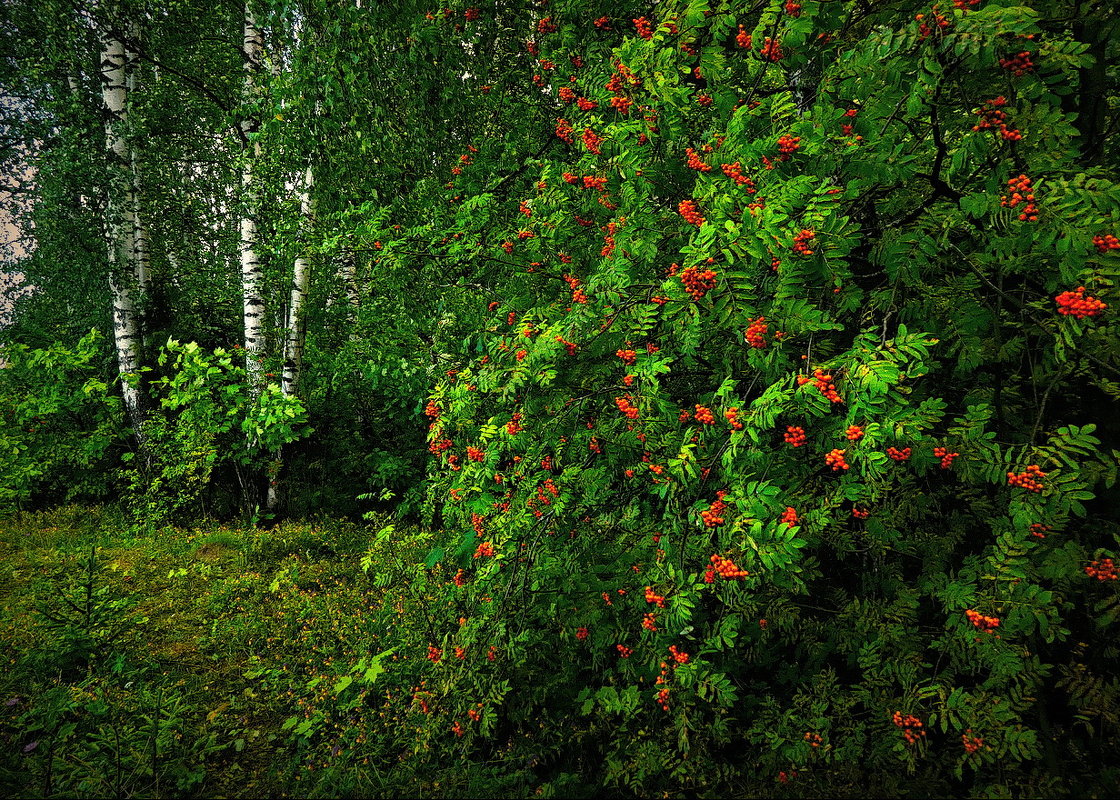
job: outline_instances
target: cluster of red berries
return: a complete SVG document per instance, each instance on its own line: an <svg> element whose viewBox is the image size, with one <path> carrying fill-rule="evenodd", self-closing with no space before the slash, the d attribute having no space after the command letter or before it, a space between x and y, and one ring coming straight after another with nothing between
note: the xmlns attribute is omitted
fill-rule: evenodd
<svg viewBox="0 0 1120 800"><path fill-rule="evenodd" d="M656 632L658 629L656 622L656 617L654 613L650 612L645 614L643 618L643 628L652 632Z"/></svg>
<svg viewBox="0 0 1120 800"><path fill-rule="evenodd" d="M1079 286L1073 291L1065 291L1055 297L1059 314L1080 318L1097 316L1109 306L1096 298L1085 296L1085 286Z"/></svg>
<svg viewBox="0 0 1120 800"><path fill-rule="evenodd" d="M888 456L895 461L907 461L911 456L913 450L909 447L900 450L892 446L886 449Z"/></svg>
<svg viewBox="0 0 1120 800"><path fill-rule="evenodd" d="M1047 473L1043 472L1039 466L1033 464L1027 466L1026 470L1021 473L1007 472L1008 485L1014 487L1018 486L1034 493L1040 493L1044 487L1040 480L1041 478L1045 477Z"/></svg>
<svg viewBox="0 0 1120 800"><path fill-rule="evenodd" d="M582 626L577 629L575 635L578 640L582 641L587 639L589 635L589 630L586 626Z"/></svg>
<svg viewBox="0 0 1120 800"><path fill-rule="evenodd" d="M788 0L784 6L786 13L793 17L799 17L801 13L802 7L799 3L793 2L793 0Z"/></svg>
<svg viewBox="0 0 1120 800"><path fill-rule="evenodd" d="M1040 539L1044 539L1047 532L1051 530L1050 526L1040 523L1032 523L1029 527L1029 531L1032 537Z"/></svg>
<svg viewBox="0 0 1120 800"><path fill-rule="evenodd" d="M1028 51L1023 51L1011 56L999 59L999 66L1011 72L1014 76L1019 77L1034 70L1035 66Z"/></svg>
<svg viewBox="0 0 1120 800"><path fill-rule="evenodd" d="M800 137L791 136L787 134L783 134L777 141L779 153L778 160L785 161L800 148Z"/></svg>
<svg viewBox="0 0 1120 800"><path fill-rule="evenodd" d="M730 164L721 164L721 168L725 175L735 181L736 185L745 185L747 188L747 193L754 195L757 191L756 186L752 179L742 174L741 162L737 161Z"/></svg>
<svg viewBox="0 0 1120 800"><path fill-rule="evenodd" d="M823 395L833 403L842 403L843 401L837 391L831 374L827 374L820 368L814 370L814 376L811 378L804 375L797 375L797 381L798 385L804 385L808 383L813 383L814 387Z"/></svg>
<svg viewBox="0 0 1120 800"><path fill-rule="evenodd" d="M515 435L523 430L523 426L521 425L522 415L520 412L515 412L512 416L511 420L507 423L506 428L507 434L512 436Z"/></svg>
<svg viewBox="0 0 1120 800"><path fill-rule="evenodd" d="M665 597L656 593L650 586L645 586L645 598L648 603L656 604L657 607L662 608L666 608Z"/></svg>
<svg viewBox="0 0 1120 800"><path fill-rule="evenodd" d="M728 505L723 499L727 493L723 490L718 491L716 500L705 510L700 513L706 527L711 528L717 527L724 524L725 518L720 515L724 512Z"/></svg>
<svg viewBox="0 0 1120 800"><path fill-rule="evenodd" d="M742 430L744 426L738 419L738 414L739 410L738 407L729 407L724 413L725 418L727 419L733 430Z"/></svg>
<svg viewBox="0 0 1120 800"><path fill-rule="evenodd" d="M695 201L691 200L683 200L678 205L678 211L685 220L687 222L698 227L702 226L706 220L700 213Z"/></svg>
<svg viewBox="0 0 1120 800"><path fill-rule="evenodd" d="M517 232L517 236L518 240L522 241L534 238L536 238L536 234L529 230L522 230Z"/></svg>
<svg viewBox="0 0 1120 800"><path fill-rule="evenodd" d="M971 754L976 752L982 748L984 740L980 737L971 736L972 732L971 728L961 735L962 743L967 754Z"/></svg>
<svg viewBox="0 0 1120 800"><path fill-rule="evenodd" d="M902 715L900 711L895 711L892 717L893 724L903 730L904 737L909 745L926 736L926 734L923 723L915 716L911 715Z"/></svg>
<svg viewBox="0 0 1120 800"><path fill-rule="evenodd" d="M802 255L811 255L815 252L810 248L809 244L815 240L815 231L808 229L803 229L796 234L793 240L792 248L793 252Z"/></svg>
<svg viewBox="0 0 1120 800"><path fill-rule="evenodd" d="M690 654L680 650L674 645L670 645L668 649L673 658L675 664L679 665L688 663L690 659Z"/></svg>
<svg viewBox="0 0 1120 800"><path fill-rule="evenodd" d="M793 528L799 524L799 520L798 515L794 507L786 507L785 511L780 515L779 520L780 523L785 523L789 528Z"/></svg>
<svg viewBox="0 0 1120 800"><path fill-rule="evenodd" d="M857 441L865 435L862 427L852 424L846 430L846 438L851 441Z"/></svg>
<svg viewBox="0 0 1120 800"><path fill-rule="evenodd" d="M453 579L454 584L458 587L462 587L466 582L466 578L464 570L461 567L457 572Z"/></svg>
<svg viewBox="0 0 1120 800"><path fill-rule="evenodd" d="M700 269L698 265L686 267L681 274L681 280L688 293L696 303L717 286L717 273L709 268Z"/></svg>
<svg viewBox="0 0 1120 800"><path fill-rule="evenodd" d="M565 346L567 355L571 356L575 354L578 346L574 343L566 340L563 336L558 335L553 338Z"/></svg>
<svg viewBox="0 0 1120 800"><path fill-rule="evenodd" d="M617 644L616 648L621 658L629 658L633 651L632 648L627 647L621 644Z"/></svg>
<svg viewBox="0 0 1120 800"><path fill-rule="evenodd" d="M570 122L562 117L557 119L555 130L555 136L570 144L574 143L574 130Z"/></svg>
<svg viewBox="0 0 1120 800"><path fill-rule="evenodd" d="M626 365L631 366L635 364L637 355L636 351L628 349L620 349L616 352L616 356L620 358Z"/></svg>
<svg viewBox="0 0 1120 800"><path fill-rule="evenodd" d="M1093 243L1097 250L1102 253L1112 250L1120 249L1120 239L1111 234L1103 234L1094 236Z"/></svg>
<svg viewBox="0 0 1120 800"><path fill-rule="evenodd" d="M485 452L472 446L467 446L467 456L470 461L481 462L485 459Z"/></svg>
<svg viewBox="0 0 1120 800"><path fill-rule="evenodd" d="M440 415L440 409L434 400L430 400L425 407L425 414L432 419L438 419Z"/></svg>
<svg viewBox="0 0 1120 800"><path fill-rule="evenodd" d="M1016 129L1010 128L1007 124L1007 114L999 108L1008 102L1002 95L986 102L983 107L975 112L981 119L979 123L972 128L973 131L992 129L996 130L1005 141L1018 141L1022 139L1022 133Z"/></svg>
<svg viewBox="0 0 1120 800"><path fill-rule="evenodd" d="M984 615L979 612L972 609L967 609L965 615L970 623L979 630L986 633L990 633L1000 626L1000 618Z"/></svg>
<svg viewBox="0 0 1120 800"><path fill-rule="evenodd" d="M805 444L807 439L805 431L802 427L796 426L788 426L786 430L783 434L784 441L794 448L800 447Z"/></svg>
<svg viewBox="0 0 1120 800"><path fill-rule="evenodd" d="M856 507L853 507L852 512L852 517L861 520L869 518L870 514L870 510Z"/></svg>
<svg viewBox="0 0 1120 800"><path fill-rule="evenodd" d="M953 0L955 8L967 12L971 8L975 8L982 0Z"/></svg>
<svg viewBox="0 0 1120 800"><path fill-rule="evenodd" d="M1018 217L1019 221L1037 221L1037 214L1038 210L1031 184L1031 179L1027 176L1022 174L1016 178L1011 178L1008 182L1009 194L1001 196L1001 207L1016 208L1021 203L1025 203Z"/></svg>
<svg viewBox="0 0 1120 800"><path fill-rule="evenodd" d="M702 424L709 425L715 425L715 418L711 409L696 403L695 419Z"/></svg>
<svg viewBox="0 0 1120 800"><path fill-rule="evenodd" d="M767 344L765 336L768 330L764 315L751 321L744 334L745 341L753 348L765 348Z"/></svg>
<svg viewBox="0 0 1120 800"><path fill-rule="evenodd" d="M749 573L736 565L731 559L715 554L713 554L710 560L717 574L725 580L741 580L748 577Z"/></svg>
<svg viewBox="0 0 1120 800"><path fill-rule="evenodd" d="M817 748L823 743L823 738L818 734L814 732L806 732L804 735L803 740L809 743L810 747Z"/></svg>
<svg viewBox="0 0 1120 800"><path fill-rule="evenodd" d="M750 49L752 46L752 36L746 32L745 27L741 23L738 27L738 32L736 36L736 43L739 48L746 49Z"/></svg>
<svg viewBox="0 0 1120 800"><path fill-rule="evenodd" d="M635 26L636 32L639 37L646 40L650 40L653 36L653 32L651 24L649 20L643 16L632 20Z"/></svg>
<svg viewBox="0 0 1120 800"><path fill-rule="evenodd" d="M434 646L430 645L428 649L427 660L434 662L440 661L442 657L442 653L440 649Z"/></svg>
<svg viewBox="0 0 1120 800"><path fill-rule="evenodd" d="M616 247L614 234L617 228L617 223L611 222L603 228L606 232L604 236L604 244L601 250L601 256L605 258L610 258ZM600 198L601 201L605 198Z"/></svg>
<svg viewBox="0 0 1120 800"><path fill-rule="evenodd" d="M931 35L935 33L940 33L946 29L951 25L950 21L938 11L936 4L930 9L933 16L932 27L925 14L919 14L915 16L915 20L919 22L919 32L920 40L923 41Z"/></svg>
<svg viewBox="0 0 1120 800"><path fill-rule="evenodd" d="M960 455L958 452L949 452L945 447L935 447L933 450L934 457L940 459L940 468L944 470L951 469L954 459Z"/></svg>
<svg viewBox="0 0 1120 800"><path fill-rule="evenodd" d="M452 440L446 439L436 440L429 445L429 451L434 455L438 456L453 446Z"/></svg>
<svg viewBox="0 0 1120 800"><path fill-rule="evenodd" d="M610 18L607 16L601 16L594 21L593 23L596 28L602 30L611 30Z"/></svg>
<svg viewBox="0 0 1120 800"><path fill-rule="evenodd" d="M638 418L639 414L638 409L631 404L631 399L628 395L627 397L615 398L616 405L623 414L629 419L634 420Z"/></svg>
<svg viewBox="0 0 1120 800"><path fill-rule="evenodd" d="M705 108L710 108L714 102L712 97L705 93L697 95L696 102L701 106Z"/></svg>
<svg viewBox="0 0 1120 800"><path fill-rule="evenodd" d="M834 449L824 456L826 465L830 466L834 472L838 472L842 470L848 470L850 466L845 459L846 450L838 449Z"/></svg>
<svg viewBox="0 0 1120 800"><path fill-rule="evenodd" d="M549 34L558 30L558 25L553 20L551 16L542 19L538 22L537 31L542 34Z"/></svg>
<svg viewBox="0 0 1120 800"><path fill-rule="evenodd" d="M773 62L780 61L784 56L779 40L773 40L769 37L766 37L760 49L760 54L763 59Z"/></svg>
<svg viewBox="0 0 1120 800"><path fill-rule="evenodd" d="M558 95L561 100L567 104L573 103L576 99L576 94L569 86L561 86L558 91Z"/></svg>
<svg viewBox="0 0 1120 800"><path fill-rule="evenodd" d="M600 146L604 138L599 136L590 128L585 128L582 136L582 140L585 147L590 153L597 155L601 154Z"/></svg>
<svg viewBox="0 0 1120 800"><path fill-rule="evenodd" d="M1096 560L1084 568L1085 573L1090 577L1102 581L1116 581L1118 578L1117 570L1112 558L1105 558L1100 560Z"/></svg>
<svg viewBox="0 0 1120 800"><path fill-rule="evenodd" d="M579 97L576 101L577 107L582 111L588 111L598 107L598 103L590 99L583 97Z"/></svg>
<svg viewBox="0 0 1120 800"><path fill-rule="evenodd" d="M699 153L692 148L686 148L685 152L687 159L686 164L688 168L702 172L710 172L712 168L709 164L704 163Z"/></svg>
<svg viewBox="0 0 1120 800"><path fill-rule="evenodd" d="M473 557L477 558L493 556L495 552L491 542L485 541L479 544L475 552Z"/></svg>
<svg viewBox="0 0 1120 800"><path fill-rule="evenodd" d="M854 127L854 123L841 123L841 133L846 136L852 135ZM854 108L845 110L844 117L849 118L854 118L858 113L858 109Z"/></svg>
<svg viewBox="0 0 1120 800"><path fill-rule="evenodd" d="M634 101L628 97L620 96L611 97L611 106L617 110L621 115L627 115Z"/></svg>
<svg viewBox="0 0 1120 800"><path fill-rule="evenodd" d="M564 280L572 291L572 296L571 298L573 303L585 304L589 301L586 293L581 287L581 283L580 279L568 274L563 275Z"/></svg>
<svg viewBox="0 0 1120 800"><path fill-rule="evenodd" d="M468 21L474 21L480 18L481 14L479 9L476 7L468 7L464 12L464 18Z"/></svg>

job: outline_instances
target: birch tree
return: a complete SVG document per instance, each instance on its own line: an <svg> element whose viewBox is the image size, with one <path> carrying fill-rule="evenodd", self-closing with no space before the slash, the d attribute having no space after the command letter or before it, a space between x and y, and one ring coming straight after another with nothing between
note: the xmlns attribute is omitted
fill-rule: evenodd
<svg viewBox="0 0 1120 800"><path fill-rule="evenodd" d="M262 363L265 352L264 321L265 308L262 294L263 272L257 247L256 199L254 195L253 161L260 155L259 146L253 139L260 125L255 113L249 112L242 117L240 125L244 148L241 176L241 214L239 222L239 248L243 311L243 332L246 369L253 394L259 393L263 374ZM263 55L263 37L250 8L246 4L244 18L242 52L245 70L243 97L249 107L257 89L257 74L261 67Z"/></svg>

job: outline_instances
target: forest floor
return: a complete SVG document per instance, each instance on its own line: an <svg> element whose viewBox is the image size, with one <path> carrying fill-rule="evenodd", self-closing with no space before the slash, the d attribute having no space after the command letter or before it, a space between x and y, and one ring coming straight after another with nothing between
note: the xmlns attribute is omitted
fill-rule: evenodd
<svg viewBox="0 0 1120 800"><path fill-rule="evenodd" d="M90 796L202 796L211 797L338 796L341 788L329 778L329 765L302 751L290 731L293 715L306 708L308 682L335 660L349 664L381 647L368 610L388 601L394 568L399 576L423 559L427 538L415 532L384 537L376 574L366 574L374 527L344 523L285 524L270 530L238 530L216 525L193 528L140 529L97 509L67 508L0 519L0 634L7 663L0 676L0 795L11 797ZM487 796L468 771L449 767L419 776L404 753L392 770L367 769L346 792L361 795Z"/></svg>

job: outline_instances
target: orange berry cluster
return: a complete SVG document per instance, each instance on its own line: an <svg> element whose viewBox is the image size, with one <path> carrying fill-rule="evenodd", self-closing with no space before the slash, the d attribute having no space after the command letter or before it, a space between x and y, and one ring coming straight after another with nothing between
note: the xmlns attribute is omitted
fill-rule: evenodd
<svg viewBox="0 0 1120 800"><path fill-rule="evenodd" d="M553 338L565 346L567 355L575 355L578 346L574 343L569 341L558 335Z"/></svg>
<svg viewBox="0 0 1120 800"><path fill-rule="evenodd" d="M611 106L617 110L620 114L627 115L633 102L630 98L621 96L616 96L611 98Z"/></svg>
<svg viewBox="0 0 1120 800"><path fill-rule="evenodd" d="M576 102L578 108L582 111L588 111L598 107L598 103L585 97L579 97Z"/></svg>
<svg viewBox="0 0 1120 800"><path fill-rule="evenodd" d="M858 519L868 519L871 513L869 509L862 509L857 507L853 507L852 512L852 517Z"/></svg>
<svg viewBox="0 0 1120 800"><path fill-rule="evenodd" d="M834 403L842 403L843 401L836 390L832 375L824 373L823 369L815 369L813 378L803 375L797 375L797 382L799 386L812 382L821 394Z"/></svg>
<svg viewBox="0 0 1120 800"><path fill-rule="evenodd" d="M737 161L730 164L721 164L721 168L725 175L735 181L737 185L746 185L748 194L755 194L757 191L755 184L750 178L742 174L741 162Z"/></svg>
<svg viewBox="0 0 1120 800"><path fill-rule="evenodd" d="M453 581L457 587L463 586L466 582L466 577L463 569L461 567L453 578Z"/></svg>
<svg viewBox="0 0 1120 800"><path fill-rule="evenodd" d="M961 735L962 743L967 754L975 753L983 747L984 738L972 736L972 729L968 728L965 733Z"/></svg>
<svg viewBox="0 0 1120 800"><path fill-rule="evenodd" d="M1090 565L1085 567L1084 571L1089 577L1094 578L1100 581L1116 581L1118 578L1117 570L1112 558L1104 558L1104 559L1092 561Z"/></svg>
<svg viewBox="0 0 1120 800"><path fill-rule="evenodd" d="M979 630L986 633L990 633L1000 626L1000 618L984 615L979 612L969 608L965 613L968 620Z"/></svg>
<svg viewBox="0 0 1120 800"><path fill-rule="evenodd" d="M668 687L664 687L657 692L656 698L657 702L665 712L669 710L668 698L669 700L670 691ZM663 682L663 678L658 678L658 682Z"/></svg>
<svg viewBox="0 0 1120 800"><path fill-rule="evenodd" d="M1037 214L1038 210L1031 185L1032 181L1028 176L1022 174L1016 178L1011 178L1008 182L1009 194L1001 196L1001 207L1015 208L1021 203L1025 203L1018 217L1019 221L1037 221Z"/></svg>
<svg viewBox="0 0 1120 800"><path fill-rule="evenodd" d="M475 558L479 558L493 556L495 552L491 542L485 541L479 544L473 556Z"/></svg>
<svg viewBox="0 0 1120 800"><path fill-rule="evenodd" d="M777 141L779 153L778 160L785 161L800 148L800 137L791 136L787 134L783 134Z"/></svg>
<svg viewBox="0 0 1120 800"><path fill-rule="evenodd" d="M803 737L804 741L808 742L811 747L817 748L822 744L823 740L821 736L814 732L806 732Z"/></svg>
<svg viewBox="0 0 1120 800"><path fill-rule="evenodd" d="M738 414L739 410L738 407L731 407L724 412L724 416L728 421L733 430L742 430L744 426L741 422L738 421Z"/></svg>
<svg viewBox="0 0 1120 800"><path fill-rule="evenodd" d="M654 613L650 612L645 614L643 618L643 628L652 632L656 632L658 628L656 624L656 617Z"/></svg>
<svg viewBox="0 0 1120 800"><path fill-rule="evenodd" d="M911 447L907 447L901 450L900 450L892 446L886 449L888 456L895 461L908 461L912 453Z"/></svg>
<svg viewBox="0 0 1120 800"><path fill-rule="evenodd" d="M765 336L768 330L764 315L751 321L744 334L745 341L753 348L765 348L767 344Z"/></svg>
<svg viewBox="0 0 1120 800"><path fill-rule="evenodd" d="M786 13L793 17L800 17L802 6L792 0L788 0L784 6Z"/></svg>
<svg viewBox="0 0 1120 800"><path fill-rule="evenodd" d="M598 136L591 128L585 128L581 138L586 149L591 153L597 155L601 154L600 146L603 140L602 137Z"/></svg>
<svg viewBox="0 0 1120 800"><path fill-rule="evenodd" d="M1031 492L1040 493L1044 487L1040 480L1041 478L1045 477L1047 473L1043 472L1039 466L1033 464L1027 466L1025 471L1017 474L1013 472L1007 472L1008 485L1013 487L1017 486L1026 489Z"/></svg>
<svg viewBox="0 0 1120 800"><path fill-rule="evenodd" d="M815 231L808 229L802 229L799 233L795 235L792 246L793 252L802 255L812 255L814 252L809 245L815 238Z"/></svg>
<svg viewBox="0 0 1120 800"><path fill-rule="evenodd" d="M1094 235L1093 243L1099 252L1104 253L1113 250L1120 249L1120 239L1111 234Z"/></svg>
<svg viewBox="0 0 1120 800"><path fill-rule="evenodd" d="M538 22L537 29L539 33L544 34L552 33L558 30L558 25L553 20L551 16L542 19Z"/></svg>
<svg viewBox="0 0 1120 800"><path fill-rule="evenodd" d="M479 9L476 7L468 7L464 12L464 18L468 21L474 21L480 18L481 14Z"/></svg>
<svg viewBox="0 0 1120 800"><path fill-rule="evenodd" d="M1050 526L1040 523L1032 523L1029 527L1029 531L1032 536L1039 539L1044 539L1047 532L1051 530Z"/></svg>
<svg viewBox="0 0 1120 800"><path fill-rule="evenodd" d="M785 523L788 527L793 528L799 524L799 520L798 515L794 507L786 507L786 508L779 518L779 523Z"/></svg>
<svg viewBox="0 0 1120 800"><path fill-rule="evenodd" d="M825 463L832 468L833 472L838 472L842 470L848 470L850 466L845 459L845 450L839 449L834 449L825 455Z"/></svg>
<svg viewBox="0 0 1120 800"><path fill-rule="evenodd" d="M760 54L763 59L773 62L780 61L784 55L778 40L773 40L769 37L766 37L760 49Z"/></svg>
<svg viewBox="0 0 1120 800"><path fill-rule="evenodd" d="M687 163L686 164L688 168L701 172L709 172L713 168L708 164L704 163L700 155L692 148L686 148Z"/></svg>
<svg viewBox="0 0 1120 800"><path fill-rule="evenodd" d="M639 37L648 40L652 39L653 33L650 21L643 16L632 20L635 26L636 32Z"/></svg>
<svg viewBox="0 0 1120 800"><path fill-rule="evenodd" d="M683 270L680 277L682 283L685 287L687 292L692 298L694 302L698 302L710 291L715 288L718 282L716 272L710 268L701 269L698 265L692 265Z"/></svg>
<svg viewBox="0 0 1120 800"><path fill-rule="evenodd" d="M580 626L577 630L575 635L578 640L582 641L587 639L589 635L589 629L585 626Z"/></svg>
<svg viewBox="0 0 1120 800"><path fill-rule="evenodd" d="M690 658L690 654L680 650L674 645L670 645L668 649L676 665L689 663Z"/></svg>
<svg viewBox="0 0 1120 800"><path fill-rule="evenodd" d="M469 460L476 462L482 462L485 458L485 452L472 446L467 446L467 453Z"/></svg>
<svg viewBox="0 0 1120 800"><path fill-rule="evenodd" d="M1012 72L1014 76L1019 77L1033 70L1035 66L1033 62L1029 51L1023 51L1005 58L999 58L999 63L1000 67Z"/></svg>
<svg viewBox="0 0 1120 800"><path fill-rule="evenodd" d="M616 405L623 414L628 418L633 420L638 418L639 413L638 409L631 404L631 399L628 395L627 397L615 398Z"/></svg>
<svg viewBox="0 0 1120 800"><path fill-rule="evenodd" d="M507 434L512 436L515 435L523 430L521 423L523 417L520 412L515 412L512 416L511 420L507 423L506 428Z"/></svg>
<svg viewBox="0 0 1120 800"><path fill-rule="evenodd" d="M586 293L581 287L581 281L577 278L566 273L563 278L572 291L572 303L586 304L588 301L588 297Z"/></svg>
<svg viewBox="0 0 1120 800"><path fill-rule="evenodd" d="M892 717L893 724L903 730L904 737L908 744L912 744L925 737L926 734L923 723L916 717L912 715L902 715L900 711L895 711Z"/></svg>
<svg viewBox="0 0 1120 800"><path fill-rule="evenodd" d="M440 649L434 646L430 645L428 649L427 659L433 662L437 662L441 660L442 654Z"/></svg>
<svg viewBox="0 0 1120 800"><path fill-rule="evenodd" d="M851 441L857 441L865 435L862 427L852 424L846 430L846 438Z"/></svg>
<svg viewBox="0 0 1120 800"><path fill-rule="evenodd" d="M645 586L645 598L647 602L655 604L660 608L666 608L665 597L656 593L650 586Z"/></svg>
<svg viewBox="0 0 1120 800"><path fill-rule="evenodd" d="M629 366L636 364L636 351L627 349L620 349L616 352L616 356L623 360L624 364Z"/></svg>
<svg viewBox="0 0 1120 800"><path fill-rule="evenodd" d="M745 27L741 23L738 27L738 32L736 36L736 42L738 47L744 49L750 49L752 46L752 36L746 32Z"/></svg>
<svg viewBox="0 0 1120 800"><path fill-rule="evenodd" d="M919 22L919 28L920 40L924 41L931 35L935 33L940 33L946 29L951 25L950 21L943 15L939 12L935 4L930 11L933 15L932 26L927 22L925 14L919 14L915 16L915 20Z"/></svg>
<svg viewBox="0 0 1120 800"><path fill-rule="evenodd" d="M982 0L954 0L954 6L958 9L966 12L971 8L973 8L979 4Z"/></svg>
<svg viewBox="0 0 1120 800"><path fill-rule="evenodd" d="M556 123L555 134L557 137L570 144L574 143L574 130L570 122L563 118L559 118Z"/></svg>
<svg viewBox="0 0 1120 800"><path fill-rule="evenodd" d="M999 108L1008 102L1002 95L986 102L982 108L974 112L982 118L979 123L972 128L973 131L992 129L997 130L1005 141L1018 141L1022 139L1022 133L1016 129L1010 128L1007 124L1007 114Z"/></svg>
<svg viewBox="0 0 1120 800"><path fill-rule="evenodd" d="M694 200L683 200L678 205L678 209L685 221L698 227L702 226L706 220L700 213Z"/></svg>
<svg viewBox="0 0 1120 800"><path fill-rule="evenodd" d="M933 453L935 457L940 459L940 469L947 470L952 468L953 460L961 454L954 452L949 452L945 447L935 447Z"/></svg>
<svg viewBox="0 0 1120 800"><path fill-rule="evenodd" d="M725 580L742 580L750 574L736 565L731 559L715 554L710 560L717 574Z"/></svg>
<svg viewBox="0 0 1120 800"><path fill-rule="evenodd" d="M607 16L601 16L595 20L593 24L597 29L604 30L611 30L610 18Z"/></svg>
<svg viewBox="0 0 1120 800"><path fill-rule="evenodd" d="M715 425L715 418L713 412L708 408L699 404L696 404L695 419L702 424L709 425Z"/></svg>
<svg viewBox="0 0 1120 800"><path fill-rule="evenodd" d="M713 99L710 95L702 93L702 94L697 95L696 100L699 105L705 108L710 108L713 103Z"/></svg>
<svg viewBox="0 0 1120 800"><path fill-rule="evenodd" d="M706 527L711 528L717 527L725 523L725 518L721 515L727 507L727 503L723 501L723 497L726 496L726 492L722 490L717 492L717 498L709 507L709 508L700 513Z"/></svg>
<svg viewBox="0 0 1120 800"><path fill-rule="evenodd" d="M576 98L575 92L569 86L562 86L558 91L558 95L562 101L568 104L572 103Z"/></svg>
<svg viewBox="0 0 1120 800"><path fill-rule="evenodd" d="M1096 298L1085 296L1085 286L1079 286L1073 291L1065 291L1054 298L1058 306L1058 314L1073 316L1079 319L1098 315L1109 306Z"/></svg>
<svg viewBox="0 0 1120 800"><path fill-rule="evenodd" d="M804 429L798 426L788 426L783 435L784 441L794 448L803 446L806 442L807 438Z"/></svg>

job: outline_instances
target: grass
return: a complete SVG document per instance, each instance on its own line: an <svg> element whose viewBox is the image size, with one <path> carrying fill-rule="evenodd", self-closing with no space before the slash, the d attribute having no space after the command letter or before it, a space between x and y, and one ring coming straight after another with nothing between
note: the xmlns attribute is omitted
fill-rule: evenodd
<svg viewBox="0 0 1120 800"><path fill-rule="evenodd" d="M0 677L0 794L11 797L92 796L179 796L242 797L420 793L442 795L453 785L455 794L486 796L492 785L449 768L421 778L405 752L374 762L348 790L331 771L330 754L309 751L284 726L298 711L311 720L317 696L307 685L338 673L386 644L371 612L397 600L394 575L405 576L427 549L426 538L412 530L384 538L375 581L359 566L374 536L369 526L340 523L288 523L270 530L238 530L215 524L189 528L143 529L104 509L64 508L0 519L0 633L8 659Z"/></svg>

